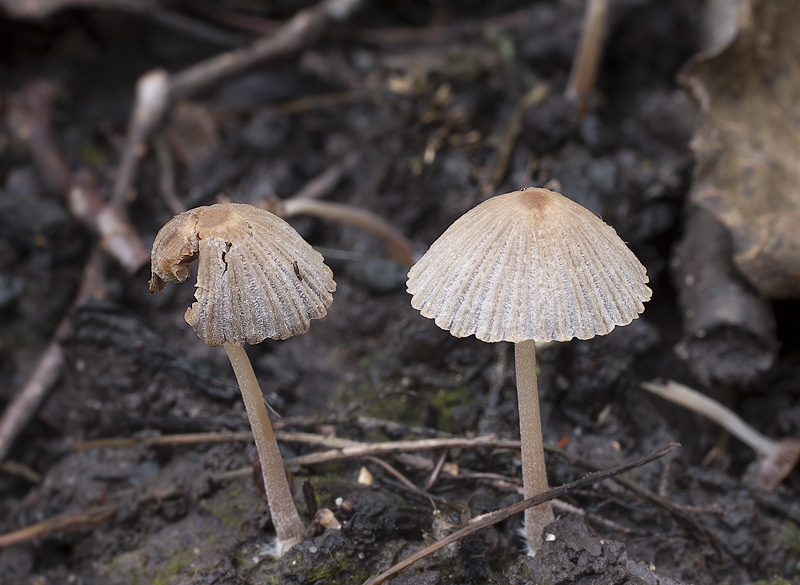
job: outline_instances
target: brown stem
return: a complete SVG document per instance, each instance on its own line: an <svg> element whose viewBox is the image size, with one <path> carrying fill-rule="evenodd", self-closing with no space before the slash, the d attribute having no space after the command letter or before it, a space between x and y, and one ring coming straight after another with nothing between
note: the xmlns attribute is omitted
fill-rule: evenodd
<svg viewBox="0 0 800 585"><path fill-rule="evenodd" d="M381 237L388 249L391 258L397 262L409 266L413 265L415 261L412 247L410 241L383 218L367 210L343 204L307 199L292 198L282 202L278 215L284 217L303 214L352 225Z"/></svg>
<svg viewBox="0 0 800 585"><path fill-rule="evenodd" d="M588 0L586 10L584 23L579 46L574 59L566 92L567 97L579 105L579 117L583 118L588 111L589 97L594 87L601 55L608 9L608 0Z"/></svg>
<svg viewBox="0 0 800 585"><path fill-rule="evenodd" d="M266 408L261 390L248 357L242 345L225 343L224 346L230 360L240 388L258 452L269 506L282 552L303 540L305 529L293 501L283 462Z"/></svg>
<svg viewBox="0 0 800 585"><path fill-rule="evenodd" d="M544 456L538 393L535 353L535 343L532 339L515 343L515 361L520 425L521 455L523 476L524 498L528 499L548 490L548 486ZM554 520L551 504L547 502L525 510L525 532L529 547L534 552L542 547L542 534L545 527Z"/></svg>

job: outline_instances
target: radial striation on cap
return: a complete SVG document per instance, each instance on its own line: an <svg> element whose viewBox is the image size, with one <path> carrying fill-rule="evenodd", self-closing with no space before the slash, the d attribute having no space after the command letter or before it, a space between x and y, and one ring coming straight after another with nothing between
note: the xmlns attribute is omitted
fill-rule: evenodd
<svg viewBox="0 0 800 585"><path fill-rule="evenodd" d="M540 341L566 341L573 338L586 339L607 333L615 327L628 324L644 310L643 303L652 297L645 268L612 228L584 207L553 191L532 188L490 198L455 221L408 272L407 291L413 295L411 305L457 338L473 335L486 342L535 340Z"/></svg>
<svg viewBox="0 0 800 585"><path fill-rule="evenodd" d="M195 296L197 300L186 312L185 319L208 346L218 346L224 343L251 344L259 343L266 338L285 339L308 331L311 319L324 317L333 300L332 293L336 288L331 269L324 264L322 255L317 252L287 223L271 213L249 205L229 203L197 208L176 216L159 231L154 242L151 257L152 263L151 294L162 290L167 283L183 282L190 274L188 263L198 258L198 269Z"/></svg>

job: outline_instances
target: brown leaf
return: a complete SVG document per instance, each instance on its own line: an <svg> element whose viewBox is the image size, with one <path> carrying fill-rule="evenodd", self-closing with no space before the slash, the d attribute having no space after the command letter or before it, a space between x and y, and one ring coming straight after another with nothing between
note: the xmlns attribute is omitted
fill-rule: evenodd
<svg viewBox="0 0 800 585"><path fill-rule="evenodd" d="M692 145L697 163L691 195L692 200L714 213L730 232L734 247L734 260L738 269L766 299L796 297L800 292L800 147L800 37L796 33L800 23L800 11L795 0L753 0L733 2L715 0L710 3L712 19L706 41L709 50L696 56L682 74L682 81L687 84L704 110Z"/></svg>

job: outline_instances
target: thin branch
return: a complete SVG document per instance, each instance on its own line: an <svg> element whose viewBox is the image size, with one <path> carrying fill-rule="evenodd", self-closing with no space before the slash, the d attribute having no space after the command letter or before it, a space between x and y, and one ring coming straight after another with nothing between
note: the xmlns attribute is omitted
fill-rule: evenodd
<svg viewBox="0 0 800 585"><path fill-rule="evenodd" d="M574 58L566 91L566 97L578 105L578 114L579 120L585 116L589 108L589 98L594 88L603 47L608 9L608 0L588 0L586 7L585 18L579 46Z"/></svg>
<svg viewBox="0 0 800 585"><path fill-rule="evenodd" d="M256 66L292 58L318 40L331 22L344 20L359 7L363 0L323 0L313 7L298 12L272 36L260 39L245 47L225 52L171 75L162 70L154 70L143 75L138 82L133 110L113 189L112 201L119 202L125 199L134 183L139 161L152 133L171 105L214 86L227 79L239 75Z"/></svg>
<svg viewBox="0 0 800 585"><path fill-rule="evenodd" d="M415 261L412 244L403 234L383 218L368 210L355 207L345 204L307 199L292 198L279 202L276 208L276 215L283 217L289 217L295 215L309 215L323 219L348 224L379 236L384 242L392 259L399 263L409 266L413 265Z"/></svg>
<svg viewBox="0 0 800 585"><path fill-rule="evenodd" d="M735 413L723 405L704 394L671 380L665 384L650 382L641 383L642 388L713 420L754 450L760 459L754 479L755 486L768 492L773 490L794 468L800 458L800 439L787 439L776 441L764 435L748 424Z"/></svg>
<svg viewBox="0 0 800 585"><path fill-rule="evenodd" d="M680 445L672 443L666 447L646 456L602 472L595 473L576 481L514 504L504 509L479 516L471 520L462 528L418 551L389 569L367 580L363 585L378 585L418 561L443 548L476 532L498 523L514 515L533 507L604 480L609 479L663 457Z"/></svg>
<svg viewBox="0 0 800 585"><path fill-rule="evenodd" d="M32 371L23 385L6 408L0 420L0 462L5 459L15 440L26 426L37 410L50 388L54 385L60 374L63 363L63 353L59 339L69 331L70 323L69 317L65 316L61 321L43 353L39 357ZM84 268L79 289L72 303L72 308L80 306L98 294L102 295L102 282L106 266L106 257L95 247Z"/></svg>
<svg viewBox="0 0 800 585"><path fill-rule="evenodd" d="M371 444L365 444L298 456L288 459L289 464L300 465L312 465L343 460L360 458L368 456L391 454L412 451L420 451L437 450L445 448L519 448L519 441L505 440L500 440L493 437L481 437L473 439L457 438L429 439L390 442Z"/></svg>

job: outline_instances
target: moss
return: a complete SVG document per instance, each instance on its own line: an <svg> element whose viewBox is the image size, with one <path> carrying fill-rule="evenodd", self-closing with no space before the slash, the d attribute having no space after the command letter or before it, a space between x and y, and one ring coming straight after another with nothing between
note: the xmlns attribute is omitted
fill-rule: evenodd
<svg viewBox="0 0 800 585"><path fill-rule="evenodd" d="M453 432L453 415L454 411L457 407L469 404L473 400L473 396L469 388L465 386L461 386L451 389L440 389L435 392L430 402L432 407L436 410L438 415L437 428L446 432Z"/></svg>
<svg viewBox="0 0 800 585"><path fill-rule="evenodd" d="M326 550L313 555L309 554L302 555L289 553L291 556L285 560L285 565L291 569L292 582L319 585L339 585L345 583L362 583L369 578L371 574L358 559L344 551L338 551Z"/></svg>
<svg viewBox="0 0 800 585"><path fill-rule="evenodd" d="M774 567L783 567L783 573L792 578L800 577L800 540L800 526L789 520L785 520L772 531L769 547L771 554L769 555L768 566L772 568L771 573L776 572ZM779 578L774 578L764 582L764 585L783 585L784 581Z"/></svg>
<svg viewBox="0 0 800 585"><path fill-rule="evenodd" d="M256 509L260 504L260 499L254 497L245 487L244 482L230 485L210 499L204 500L198 504L201 509L212 516L228 529L237 529L246 518L256 518L260 515Z"/></svg>
<svg viewBox="0 0 800 585"><path fill-rule="evenodd" d="M180 575L193 559L195 552L191 549L185 549L170 556L170 559L164 568L157 571L152 581L152 585L165 585L175 576ZM180 543L175 543L179 545Z"/></svg>

